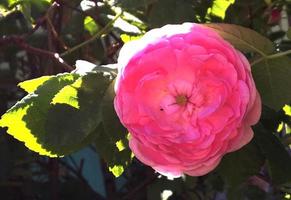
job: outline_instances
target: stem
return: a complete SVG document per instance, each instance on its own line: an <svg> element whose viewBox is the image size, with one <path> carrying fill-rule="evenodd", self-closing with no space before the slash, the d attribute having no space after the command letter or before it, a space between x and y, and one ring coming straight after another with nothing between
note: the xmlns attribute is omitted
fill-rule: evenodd
<svg viewBox="0 0 291 200"><path fill-rule="evenodd" d="M68 48L64 42L59 36L52 22L48 16L46 19L47 20L47 24L55 40L57 40L59 42L63 49L67 50Z"/></svg>
<svg viewBox="0 0 291 200"><path fill-rule="evenodd" d="M63 160L59 160L59 163L63 166L78 178L83 185L87 188L93 193L95 197L94 199L97 200L104 200L104 198L91 187L87 180L83 177L82 172L74 168L70 165L64 161Z"/></svg>
<svg viewBox="0 0 291 200"><path fill-rule="evenodd" d="M59 172L58 159L49 159L50 171L50 177L51 195L51 199L56 200L60 199L59 198Z"/></svg>
<svg viewBox="0 0 291 200"><path fill-rule="evenodd" d="M291 50L287 50L287 51L282 52L275 54L274 54L267 56L268 59L272 59L284 56L290 54L291 54Z"/></svg>
<svg viewBox="0 0 291 200"><path fill-rule="evenodd" d="M291 54L291 50L287 50L287 51L274 54L262 57L256 60L251 63L252 66L264 60L269 59L279 58L280 57Z"/></svg>
<svg viewBox="0 0 291 200"><path fill-rule="evenodd" d="M251 66L253 66L258 63L266 59L266 57L260 57L260 58L256 60L251 63Z"/></svg>
<svg viewBox="0 0 291 200"><path fill-rule="evenodd" d="M31 53L33 55L41 56L49 58L55 62L59 65L65 70L71 72L74 68L68 64L60 57L58 53L55 52L55 50L51 51L34 47L30 45L26 42L26 38L31 35L40 27L45 23L43 22L47 22L48 28L56 39L63 45L62 40L61 42L58 36L58 34L50 20L49 16L53 9L54 9L59 6L56 2L54 2L44 15L39 19L38 19L36 24L34 28L28 33L20 35L18 35L4 36L0 37L0 46L3 45L8 45L6 46L13 44L27 51L27 53Z"/></svg>
<svg viewBox="0 0 291 200"><path fill-rule="evenodd" d="M65 62L64 61L60 56L56 53L41 49L33 47L25 43L16 43L18 46L26 50L31 53L35 54L36 55L42 56L46 56L55 61L60 65L66 70L69 71L71 71L75 68L73 68Z"/></svg>
<svg viewBox="0 0 291 200"><path fill-rule="evenodd" d="M0 46L3 45L8 45L12 44L16 45L21 48L25 50L29 53L40 56L47 57L53 60L61 66L66 70L68 71L72 71L74 68L69 65L61 58L60 57L58 53L53 52L38 48L32 46L26 43L24 39L20 36L6 36L8 37L3 36L2 39L0 36Z"/></svg>
<svg viewBox="0 0 291 200"><path fill-rule="evenodd" d="M121 12L120 14L119 14L112 19L109 23L98 32L89 39L73 47L67 51L61 54L60 56L62 57L67 55L90 43L93 42L93 41L101 36L106 33L111 26L122 14Z"/></svg>

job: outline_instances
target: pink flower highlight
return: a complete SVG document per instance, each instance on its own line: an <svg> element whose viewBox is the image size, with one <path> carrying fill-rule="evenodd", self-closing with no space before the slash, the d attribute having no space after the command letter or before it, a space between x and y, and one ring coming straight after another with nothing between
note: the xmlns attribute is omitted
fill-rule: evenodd
<svg viewBox="0 0 291 200"><path fill-rule="evenodd" d="M201 176L213 170L219 163L224 154L237 150L248 143L253 138L253 132L250 126L255 124L259 119L261 112L261 101L253 80L249 63L242 53L238 51L211 29L197 24L185 23L181 25L167 25L159 29L152 30L145 34L141 39L127 43L121 50L118 61L119 71L115 87L116 95L114 104L117 113L122 123L129 131L131 135L129 143L131 149L137 158L144 163L152 167L161 174L175 176L179 176L184 173L193 176Z"/></svg>

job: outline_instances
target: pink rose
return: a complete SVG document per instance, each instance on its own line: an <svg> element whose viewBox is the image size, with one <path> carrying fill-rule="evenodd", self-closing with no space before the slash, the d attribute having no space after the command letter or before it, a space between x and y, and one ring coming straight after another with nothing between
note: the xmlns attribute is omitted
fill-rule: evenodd
<svg viewBox="0 0 291 200"><path fill-rule="evenodd" d="M161 28L152 30L145 34L141 39L125 44L120 53L118 62L119 72L115 86L116 96L114 104L117 113L122 123L129 131L131 135L129 143L131 149L137 158L144 163L152 167L161 174L175 176L179 176L183 173L194 176L201 176L213 170L219 163L224 154L237 150L248 143L253 138L253 132L250 126L255 124L259 119L261 111L261 101L253 80L249 63L243 55L211 29L197 24L185 23L181 25L167 25Z"/></svg>

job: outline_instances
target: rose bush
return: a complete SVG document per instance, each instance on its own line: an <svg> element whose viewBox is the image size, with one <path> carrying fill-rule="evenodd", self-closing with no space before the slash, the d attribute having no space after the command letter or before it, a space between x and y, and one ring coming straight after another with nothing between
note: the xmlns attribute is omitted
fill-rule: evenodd
<svg viewBox="0 0 291 200"><path fill-rule="evenodd" d="M261 111L261 101L253 80L249 63L242 53L238 51L211 29L197 24L185 23L181 25L167 25L159 29L152 30L145 34L141 39L127 43L121 50L118 61L119 73L115 84L116 95L114 103L116 111L122 123L129 131L131 136L129 143L130 147L137 158L144 163L151 166L160 173L166 175L179 176L183 173L194 176L204 175L214 169L219 163L224 154L237 150L249 142L253 136L253 132L250 126L255 124L259 119Z"/></svg>

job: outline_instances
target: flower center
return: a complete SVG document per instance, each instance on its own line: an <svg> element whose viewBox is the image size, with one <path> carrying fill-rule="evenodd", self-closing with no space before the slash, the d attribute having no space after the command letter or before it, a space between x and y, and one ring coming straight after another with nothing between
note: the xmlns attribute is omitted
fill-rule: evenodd
<svg viewBox="0 0 291 200"><path fill-rule="evenodd" d="M176 103L177 104L183 106L185 106L187 104L188 100L188 98L184 95L179 95L175 97Z"/></svg>

